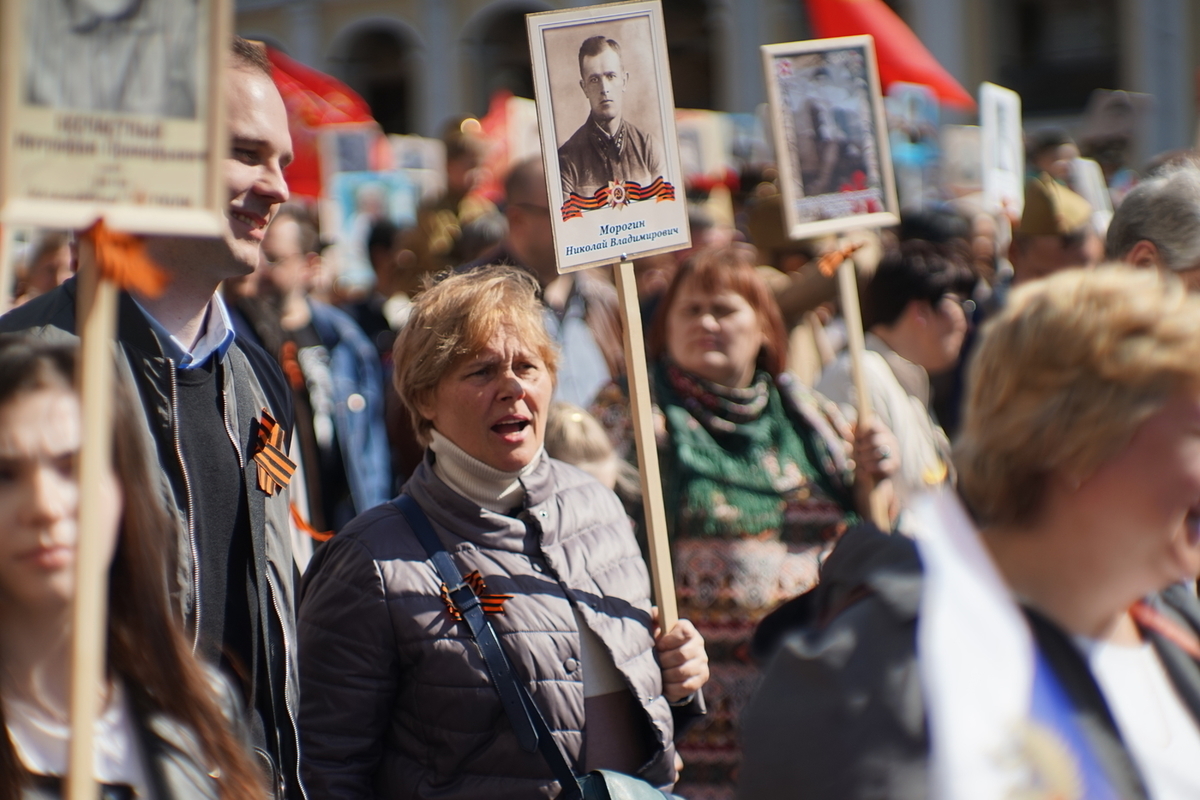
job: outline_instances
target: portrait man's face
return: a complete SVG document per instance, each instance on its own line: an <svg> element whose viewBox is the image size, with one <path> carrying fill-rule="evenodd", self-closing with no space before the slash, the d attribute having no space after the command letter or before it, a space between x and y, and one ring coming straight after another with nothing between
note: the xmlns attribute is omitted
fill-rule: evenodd
<svg viewBox="0 0 1200 800"><path fill-rule="evenodd" d="M581 86L589 101L592 115L597 121L607 121L617 119L621 116L621 100L626 87L628 76L623 70L620 55L609 47L594 56L585 56L581 63Z"/></svg>

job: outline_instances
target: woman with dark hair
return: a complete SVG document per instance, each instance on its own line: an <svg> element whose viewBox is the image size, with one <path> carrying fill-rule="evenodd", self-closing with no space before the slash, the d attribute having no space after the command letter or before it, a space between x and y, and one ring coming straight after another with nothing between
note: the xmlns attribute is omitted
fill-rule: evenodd
<svg viewBox="0 0 1200 800"><path fill-rule="evenodd" d="M753 687L755 674L746 647L757 622L778 603L802 593L816 582L818 565L840 535L867 508L864 475L890 492L888 477L896 468L894 439L882 428L863 430L854 445L857 471L850 460L852 434L835 407L817 397L785 370L787 338L777 305L755 266L753 250L741 246L701 252L683 265L663 296L647 337L669 532L672 538L680 613L698 627L708 646L712 689L706 691L709 714L679 745L686 769L679 791L686 796L730 796L737 763L736 720ZM619 386L603 391L595 410L628 453L631 448L627 403Z"/></svg>
<svg viewBox="0 0 1200 800"><path fill-rule="evenodd" d="M938 245L928 241L910 240L885 256L863 292L863 323L867 331L862 366L873 411L898 438L901 466L894 483L903 504L920 492L938 487L952 479L949 439L933 415L930 376L948 371L956 365L968 328L968 308L974 310L970 295L976 280L967 264L967 254L947 245ZM852 365L846 353L825 370L816 388L852 418L857 400Z"/></svg>
<svg viewBox="0 0 1200 800"><path fill-rule="evenodd" d="M75 386L76 350L22 337L0 336L0 720L0 800L60 797L69 743L68 696L74 566L79 488L75 465L81 441L80 400ZM171 525L155 494L143 488L154 485L137 420L129 410L139 407L122 394L115 406L112 469L105 478L106 504L100 529L110 555L106 679L98 688L104 704L96 723L96 779L106 786L104 797L217 798L248 800L265 797L267 791L224 713L244 704L227 695L228 687L193 658L169 606L165 575L168 568L162 534Z"/></svg>

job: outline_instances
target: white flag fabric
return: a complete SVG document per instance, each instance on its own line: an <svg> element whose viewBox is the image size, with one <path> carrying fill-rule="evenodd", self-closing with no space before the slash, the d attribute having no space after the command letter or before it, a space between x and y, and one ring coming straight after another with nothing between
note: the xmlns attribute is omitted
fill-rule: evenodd
<svg viewBox="0 0 1200 800"><path fill-rule="evenodd" d="M912 525L925 572L917 635L918 668L926 701L931 747L931 800L999 800L1013 796L1027 778L1021 756L1021 734L1030 709L1035 667L1035 648L1029 626L985 548L976 527L953 492L944 490L917 497L911 507Z"/></svg>

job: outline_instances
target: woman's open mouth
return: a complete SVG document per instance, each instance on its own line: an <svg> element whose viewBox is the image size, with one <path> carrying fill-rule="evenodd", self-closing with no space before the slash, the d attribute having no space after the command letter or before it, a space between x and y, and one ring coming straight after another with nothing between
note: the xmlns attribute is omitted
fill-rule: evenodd
<svg viewBox="0 0 1200 800"><path fill-rule="evenodd" d="M530 420L524 418L508 417L491 426L491 430L502 436L509 436L522 433L528 427L532 424Z"/></svg>

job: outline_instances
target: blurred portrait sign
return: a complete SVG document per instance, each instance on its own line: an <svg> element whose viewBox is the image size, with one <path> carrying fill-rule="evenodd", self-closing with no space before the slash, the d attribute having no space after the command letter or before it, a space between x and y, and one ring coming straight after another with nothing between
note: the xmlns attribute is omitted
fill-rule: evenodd
<svg viewBox="0 0 1200 800"><path fill-rule="evenodd" d="M855 228L890 226L899 222L898 206L888 143L888 135L872 36L854 36L762 46L785 218L791 238L798 239Z"/></svg>
<svg viewBox="0 0 1200 800"><path fill-rule="evenodd" d="M211 78L221 74L231 32L231 0L5 0L0 6L0 40L3 44L3 76L0 81L0 211L7 224L84 228L102 216L111 228L142 233L217 234L221 228L223 183L219 168L226 154L222 81Z"/></svg>
<svg viewBox="0 0 1200 800"><path fill-rule="evenodd" d="M690 247L690 240L661 5L656 1L611 4L527 15L539 125L559 272L566 272Z"/></svg>
<svg viewBox="0 0 1200 800"><path fill-rule="evenodd" d="M990 211L1005 211L1019 218L1024 206L1025 156L1020 95L1016 92L984 81L980 87L979 99L982 146L982 179L985 208Z"/></svg>

